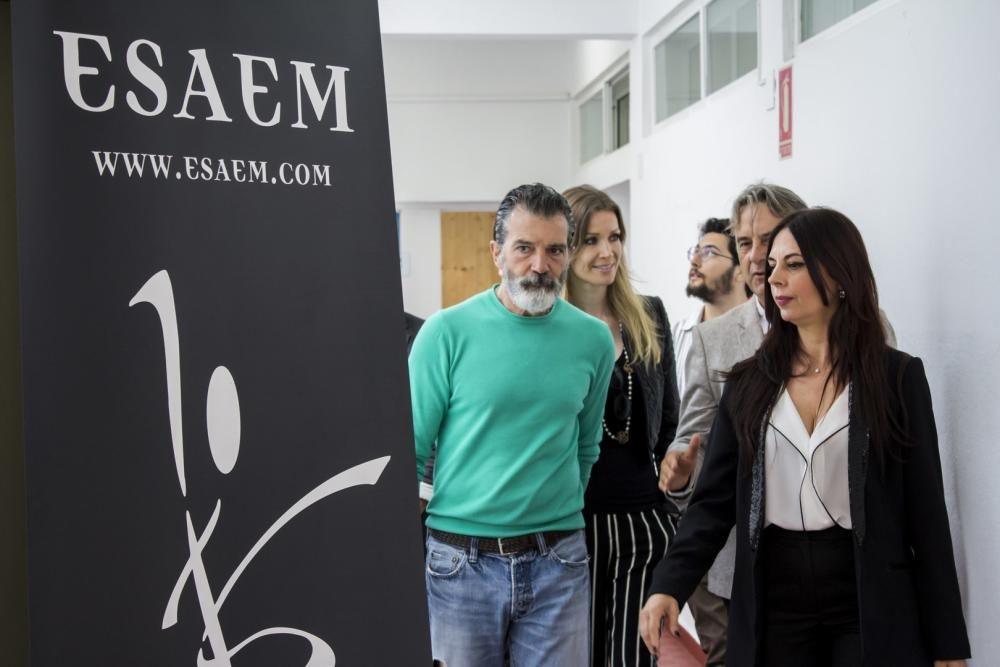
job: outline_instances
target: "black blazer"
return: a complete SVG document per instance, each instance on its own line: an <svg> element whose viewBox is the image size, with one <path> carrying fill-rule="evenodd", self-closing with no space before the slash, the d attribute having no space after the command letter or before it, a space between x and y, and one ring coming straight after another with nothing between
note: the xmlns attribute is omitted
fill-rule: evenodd
<svg viewBox="0 0 1000 667"><path fill-rule="evenodd" d="M679 402L676 377L675 359L670 324L661 299L657 297L643 296L647 311L656 323L659 343L662 351L660 363L655 366L640 364L635 367L636 377L641 387L647 427L647 442L658 474L659 464L674 437L678 421Z"/></svg>
<svg viewBox="0 0 1000 667"><path fill-rule="evenodd" d="M884 471L878 463L869 463L869 434L860 406L849 399L848 475L863 657L863 665L873 667L922 667L936 660L968 658L970 652L953 555L930 392L921 360L889 348L886 355L888 377L901 402L901 417L908 425L912 446L904 447L900 459L886 456ZM760 441L752 461L741 458L730 416L732 403L739 399L726 387L710 436L704 467L668 555L655 568L650 593L667 593L683 605L709 567L735 522L737 541L733 592L729 614L728 667L749 667L757 664L762 638L763 577L757 559L764 514L763 446Z"/></svg>
<svg viewBox="0 0 1000 667"><path fill-rule="evenodd" d="M409 355L412 345L419 330L423 324L425 320L404 311L404 332L407 355Z"/></svg>

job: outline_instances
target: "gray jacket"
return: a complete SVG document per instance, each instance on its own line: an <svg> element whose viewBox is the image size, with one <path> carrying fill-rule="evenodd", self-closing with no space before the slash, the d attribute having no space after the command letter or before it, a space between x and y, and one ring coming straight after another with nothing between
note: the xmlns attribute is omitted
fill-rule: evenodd
<svg viewBox="0 0 1000 667"><path fill-rule="evenodd" d="M684 366L685 381L681 397L680 416L675 438L667 451L686 451L691 438L696 434L701 434L703 446L707 443L707 436L718 409L724 386L724 378L721 373L730 370L736 363L753 355L764 339L754 298L721 316L700 324L693 329L691 345ZM735 535L731 532L728 541L717 557L708 574L708 587L711 592L727 599L731 598L735 552ZM693 488L700 472L704 456L704 447L699 453L699 458L689 486ZM672 493L680 505L683 499Z"/></svg>

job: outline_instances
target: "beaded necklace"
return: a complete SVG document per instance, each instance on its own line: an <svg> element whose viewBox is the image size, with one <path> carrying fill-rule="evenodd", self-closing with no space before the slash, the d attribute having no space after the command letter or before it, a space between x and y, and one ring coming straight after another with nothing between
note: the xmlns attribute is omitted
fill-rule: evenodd
<svg viewBox="0 0 1000 667"><path fill-rule="evenodd" d="M627 388L626 401L627 413L624 429L615 433L610 430L605 419L602 418L602 426L605 434L610 438L620 444L624 444L628 443L630 430L631 418L631 402L633 394L633 368L631 364L628 349L626 343L622 324L619 321L619 329L622 339L624 360L623 369L625 370L627 379Z"/></svg>

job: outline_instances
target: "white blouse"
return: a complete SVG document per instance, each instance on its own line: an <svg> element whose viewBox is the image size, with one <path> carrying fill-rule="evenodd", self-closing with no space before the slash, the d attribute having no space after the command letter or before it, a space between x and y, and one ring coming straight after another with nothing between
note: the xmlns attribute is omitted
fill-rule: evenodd
<svg viewBox="0 0 1000 667"><path fill-rule="evenodd" d="M848 387L837 398L829 410L809 434L787 390L783 390L772 411L765 438L765 526L773 524L788 530L805 531L821 530L835 526L851 529L848 477L848 428L849 424Z"/></svg>

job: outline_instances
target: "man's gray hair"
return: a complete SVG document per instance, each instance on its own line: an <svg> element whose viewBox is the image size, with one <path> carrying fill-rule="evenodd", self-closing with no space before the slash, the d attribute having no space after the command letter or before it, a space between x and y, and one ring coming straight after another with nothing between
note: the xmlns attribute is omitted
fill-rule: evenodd
<svg viewBox="0 0 1000 667"><path fill-rule="evenodd" d="M780 219L794 212L808 208L806 204L799 196L789 189L781 186L760 182L748 186L734 199L731 217L731 226L738 226L740 221L740 214L745 207L760 203L765 204L771 214Z"/></svg>
<svg viewBox="0 0 1000 667"><path fill-rule="evenodd" d="M540 183L532 183L519 186L509 191L501 202L497 211L493 231L493 238L496 243L502 246L506 239L510 214L516 206L522 206L528 213L545 218L561 215L566 219L568 230L567 245L571 247L575 229L571 208L565 198L555 189Z"/></svg>

